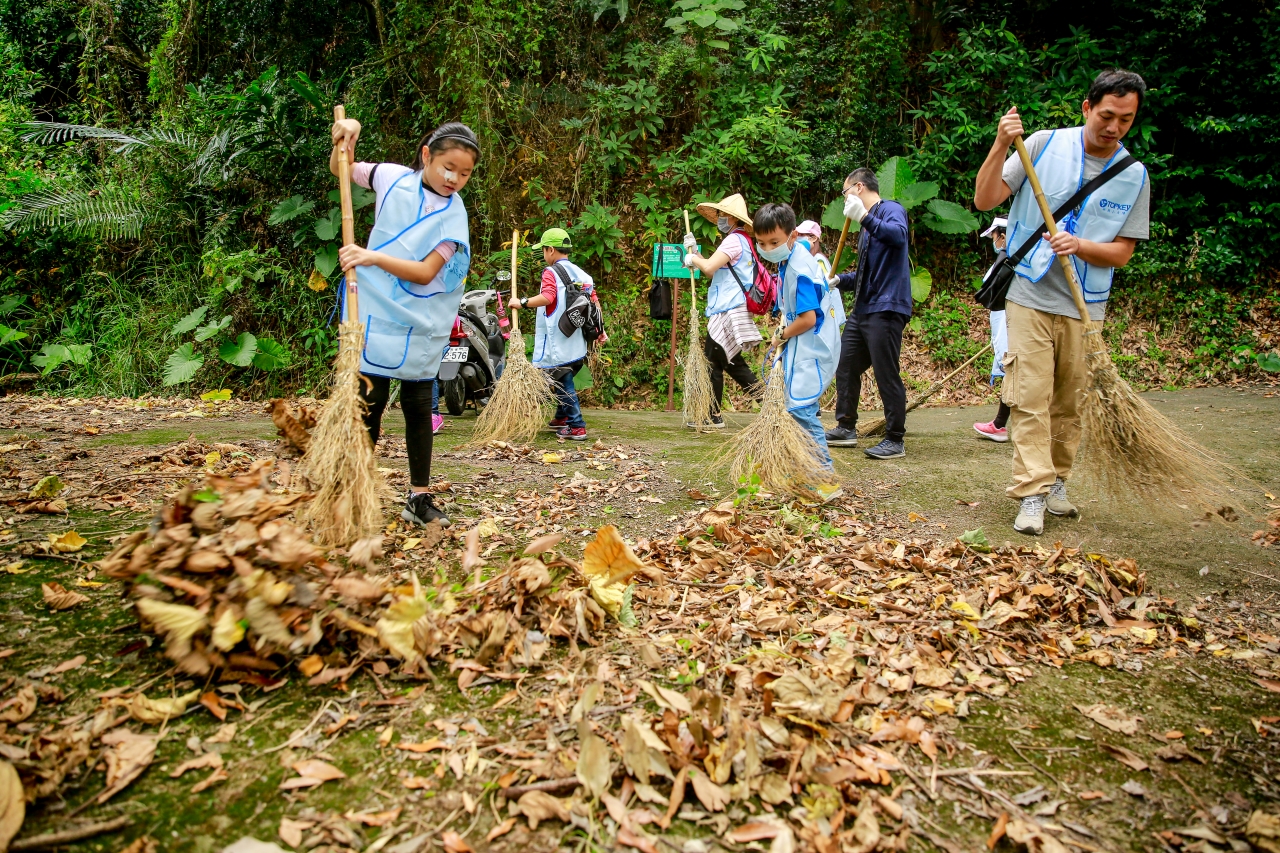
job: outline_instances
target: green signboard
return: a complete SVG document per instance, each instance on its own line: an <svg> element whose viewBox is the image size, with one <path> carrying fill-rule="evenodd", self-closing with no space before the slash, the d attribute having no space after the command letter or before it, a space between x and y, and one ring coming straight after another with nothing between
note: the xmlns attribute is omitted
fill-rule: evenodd
<svg viewBox="0 0 1280 853"><path fill-rule="evenodd" d="M682 244L655 244L653 248L653 257L651 269L651 276L655 279L670 279L674 278L688 280L691 270L683 266L684 248ZM696 269L692 269L694 279L700 278L702 274Z"/></svg>

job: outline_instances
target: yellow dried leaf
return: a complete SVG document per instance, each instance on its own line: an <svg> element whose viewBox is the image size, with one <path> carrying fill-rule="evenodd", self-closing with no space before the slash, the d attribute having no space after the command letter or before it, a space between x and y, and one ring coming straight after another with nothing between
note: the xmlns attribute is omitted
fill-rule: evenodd
<svg viewBox="0 0 1280 853"><path fill-rule="evenodd" d="M964 601L956 600L950 606L950 610L961 615L968 619L975 620L980 619L980 614L970 605Z"/></svg>
<svg viewBox="0 0 1280 853"><path fill-rule="evenodd" d="M132 717L140 722L150 725L162 724L182 715L190 704L199 697L201 691L195 690L181 696L169 698L150 699L141 693L135 694L128 703L121 701L117 703L126 707Z"/></svg>
<svg viewBox="0 0 1280 853"><path fill-rule="evenodd" d="M636 573L644 571L645 567L623 540L614 526L608 525L599 529L594 540L585 547L581 573L587 578L592 597L611 615L617 617L621 610L628 580Z"/></svg>
<svg viewBox="0 0 1280 853"><path fill-rule="evenodd" d="M552 452L544 452L542 459L543 464L557 464L563 461L563 454Z"/></svg>
<svg viewBox="0 0 1280 853"><path fill-rule="evenodd" d="M50 609L55 611L69 609L89 600L88 597L76 592L67 590L57 581L42 585L43 600Z"/></svg>
<svg viewBox="0 0 1280 853"><path fill-rule="evenodd" d="M193 607L144 598L138 600L136 605L140 614L154 625L156 631L164 635L166 642L166 652L174 659L182 659L191 653L191 638L208 624L206 615Z"/></svg>
<svg viewBox="0 0 1280 853"><path fill-rule="evenodd" d="M234 605L225 608L218 617L213 627L212 636L213 645L221 651L228 652L245 637L245 627L242 621L242 616Z"/></svg>
<svg viewBox="0 0 1280 853"><path fill-rule="evenodd" d="M313 269L308 278L307 283L308 288L316 292L321 292L327 289L329 285L328 280L318 270Z"/></svg>
<svg viewBox="0 0 1280 853"><path fill-rule="evenodd" d="M413 624L426 613L428 604L426 597L422 594L415 577L413 595L401 597L388 606L384 614L375 625L379 639L386 648L402 660L412 660L418 657L414 641Z"/></svg>
<svg viewBox="0 0 1280 853"><path fill-rule="evenodd" d="M66 487L57 475L50 475L42 478L29 492L29 498L34 500L49 499L53 499Z"/></svg>
<svg viewBox="0 0 1280 853"><path fill-rule="evenodd" d="M8 761L0 761L0 850L7 850L10 842L17 834L23 825L25 814L25 796L23 787L16 770Z"/></svg>
<svg viewBox="0 0 1280 853"><path fill-rule="evenodd" d="M73 553L79 551L89 542L74 530L70 530L60 534L50 534L48 538L53 551L60 553Z"/></svg>

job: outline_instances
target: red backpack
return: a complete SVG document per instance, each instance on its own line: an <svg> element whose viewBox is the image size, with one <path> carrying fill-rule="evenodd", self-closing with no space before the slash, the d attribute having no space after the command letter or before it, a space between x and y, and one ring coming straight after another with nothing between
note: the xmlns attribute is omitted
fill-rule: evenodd
<svg viewBox="0 0 1280 853"><path fill-rule="evenodd" d="M764 267L757 254L753 239L743 229L735 229L732 233L741 235L746 241L754 261L754 274L751 286L749 290L739 278L732 263L726 266L745 296L748 313L755 315L767 315L773 310L780 284L778 276Z"/></svg>

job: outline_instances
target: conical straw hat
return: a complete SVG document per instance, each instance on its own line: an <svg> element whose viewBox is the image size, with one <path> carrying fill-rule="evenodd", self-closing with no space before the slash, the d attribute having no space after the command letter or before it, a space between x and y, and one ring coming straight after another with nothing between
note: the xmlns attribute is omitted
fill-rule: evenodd
<svg viewBox="0 0 1280 853"><path fill-rule="evenodd" d="M725 198L718 203L706 202L697 205L697 212L713 223L718 219L717 213L722 213L733 217L739 221L741 227L749 233L753 233L751 218L742 195L735 193Z"/></svg>

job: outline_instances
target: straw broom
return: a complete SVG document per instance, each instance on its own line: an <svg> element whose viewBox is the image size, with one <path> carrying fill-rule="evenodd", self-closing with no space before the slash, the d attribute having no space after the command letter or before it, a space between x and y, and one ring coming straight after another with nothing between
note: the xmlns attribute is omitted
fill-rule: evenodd
<svg viewBox="0 0 1280 853"><path fill-rule="evenodd" d="M318 541L327 546L342 546L376 533L382 525L381 498L387 487L377 470L374 451L364 420L367 408L360 394L360 360L365 330L359 318L357 275L354 267L346 273L345 317L339 326L339 351L335 363L332 390L312 435L309 449L303 460L306 476L316 490L315 498L299 514L312 528ZM355 242L350 180L351 167L345 145L340 145L338 155L343 244L348 246ZM334 108L335 121L345 119L345 108L340 104Z"/></svg>
<svg viewBox="0 0 1280 853"><path fill-rule="evenodd" d="M518 329L518 311L512 310L511 315L511 331L507 346L506 366L494 389L489 402L479 414L471 440L464 447L480 447L494 441L524 444L532 441L544 425L544 410L556 402L555 394L544 372L531 364L525 353L523 338ZM514 303L517 295L519 230L513 232L511 254L511 297Z"/></svg>
<svg viewBox="0 0 1280 853"><path fill-rule="evenodd" d="M1098 484L1102 493L1113 499L1132 498L1152 507L1166 508L1195 495L1223 495L1231 490L1226 479L1241 476L1195 441L1135 393L1112 364L1102 333L1102 323L1090 320L1082 289L1069 255L1057 256L1070 285L1074 302L1085 326L1084 345L1088 377L1083 391L1081 460L1084 473ZM1015 138L1015 145L1050 235L1059 233L1023 139Z"/></svg>
<svg viewBox="0 0 1280 853"><path fill-rule="evenodd" d="M825 467L820 448L815 441L787 411L782 352L774 359L774 346L769 347L763 365L772 364L767 380L760 413L748 426L731 437L726 444L722 456L727 461L733 483L750 482L752 476L758 476L761 488L775 492L788 492L808 498L815 487L835 483L834 473ZM849 225L847 219L833 259L832 270L837 268ZM781 332L786 324L785 314L779 321L777 332Z"/></svg>
<svg viewBox="0 0 1280 853"><path fill-rule="evenodd" d="M684 362L683 393L683 415L685 424L701 432L710 423L714 398L707 360L700 339L700 322L696 302L696 283L694 270L690 267L691 299L689 338L689 349ZM684 211L685 232L690 233L688 212Z"/></svg>

